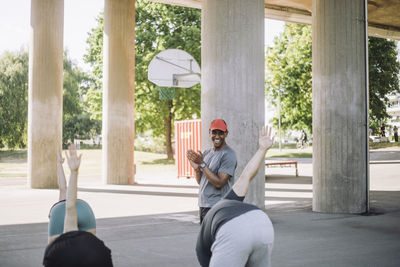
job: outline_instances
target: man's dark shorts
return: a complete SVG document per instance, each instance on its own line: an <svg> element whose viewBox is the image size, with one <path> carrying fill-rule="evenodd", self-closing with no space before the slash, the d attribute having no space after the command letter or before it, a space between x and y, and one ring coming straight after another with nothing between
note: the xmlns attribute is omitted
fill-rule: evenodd
<svg viewBox="0 0 400 267"><path fill-rule="evenodd" d="M212 208L208 207L200 207L199 211L200 219L200 224L201 224L208 211Z"/></svg>

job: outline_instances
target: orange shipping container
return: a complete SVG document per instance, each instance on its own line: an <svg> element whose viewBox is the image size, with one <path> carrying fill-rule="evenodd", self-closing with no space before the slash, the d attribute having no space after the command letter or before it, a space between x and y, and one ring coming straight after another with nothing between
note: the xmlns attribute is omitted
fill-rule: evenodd
<svg viewBox="0 0 400 267"><path fill-rule="evenodd" d="M186 152L189 148L195 151L201 150L201 120L188 120L184 121L175 121L175 135L176 141L175 143L176 147L175 151L176 153L175 158L175 162L177 169L177 178L184 177L194 177L195 175L194 171L186 157Z"/></svg>

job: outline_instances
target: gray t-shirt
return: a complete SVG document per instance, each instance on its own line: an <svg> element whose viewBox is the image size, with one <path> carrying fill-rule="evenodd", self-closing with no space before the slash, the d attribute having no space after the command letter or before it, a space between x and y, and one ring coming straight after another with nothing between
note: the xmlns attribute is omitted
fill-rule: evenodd
<svg viewBox="0 0 400 267"><path fill-rule="evenodd" d="M212 148L207 150L203 153L203 159L206 164L217 176L219 172L225 173L231 176L226 184L220 189L215 188L215 186L210 183L203 173L202 174L199 187L199 198L198 203L199 207L211 207L215 204L229 191L233 184L234 180L234 173L237 166L237 160L235 152L227 145L220 150L216 151Z"/></svg>

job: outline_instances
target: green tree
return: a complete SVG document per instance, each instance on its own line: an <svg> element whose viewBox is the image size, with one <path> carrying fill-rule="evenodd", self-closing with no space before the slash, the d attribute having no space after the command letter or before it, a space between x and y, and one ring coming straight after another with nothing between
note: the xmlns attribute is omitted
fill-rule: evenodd
<svg viewBox="0 0 400 267"><path fill-rule="evenodd" d="M389 116L386 111L386 105L388 101L387 95L394 93L400 92L398 75L400 70L400 64L397 60L396 42L382 38L370 37L369 36L368 43L369 52L368 50L369 74L369 103L370 127L377 133L382 122L383 124Z"/></svg>
<svg viewBox="0 0 400 267"><path fill-rule="evenodd" d="M66 148L69 142L73 142L76 137L84 139L90 138L101 133L101 122L90 114L90 108L86 105L84 101L87 96L91 82L92 82L83 71L70 60L67 53L64 54L63 92L63 146Z"/></svg>
<svg viewBox="0 0 400 267"><path fill-rule="evenodd" d="M200 116L200 85L187 89L176 89L174 100L160 100L157 86L148 81L147 76L148 64L157 53L170 48L181 49L189 53L200 63L201 11L196 9L153 3L142 0L136 0L136 11L135 70L135 134L142 134L151 129L153 137L164 137L168 158L173 159L171 140L173 132L173 124L175 120L191 119ZM89 101L96 105L94 114L101 114L101 96L102 58L103 19L101 14L98 19L98 26L89 33L88 43L89 49L85 59L92 67L92 75L96 80L91 87L93 94L88 96Z"/></svg>
<svg viewBox="0 0 400 267"><path fill-rule="evenodd" d="M87 52L84 56L84 61L90 65L91 69L89 76L89 86L87 94L86 103L89 112L92 114L91 117L100 121L102 120L102 92L103 70L102 71L103 63L103 44L104 16L102 11L97 18L97 27L92 29L89 33L88 39L86 41L89 47L88 46Z"/></svg>
<svg viewBox="0 0 400 267"><path fill-rule="evenodd" d="M273 99L272 104L277 106L279 91L281 91L281 117L283 129L307 129L311 134L312 130L312 52L311 27L306 25L292 24L287 23L284 28L284 32L274 40L274 46L267 48L266 61L267 68L266 77L266 87L268 98ZM369 103L370 127L377 128L389 115L386 113L387 95L395 92L399 92L399 81L398 77L400 66L396 59L397 54L395 42L386 39L369 37ZM272 122L276 127L279 122L276 117Z"/></svg>
<svg viewBox="0 0 400 267"><path fill-rule="evenodd" d="M27 97L28 93L28 69L29 63L27 51L22 50L18 52L5 52L0 57L0 148L5 146L9 149L20 148L25 148L27 144L27 121L28 101Z"/></svg>
<svg viewBox="0 0 400 267"><path fill-rule="evenodd" d="M18 52L5 52L0 58L0 147L7 147L8 149L21 148L25 148L27 144L27 124L28 102L28 70L29 66L28 53L22 50ZM88 90L88 79L84 73L69 59L67 53L64 54L63 93L63 144L65 147L67 143L74 140L75 136L86 137L90 137L101 132L100 127L100 122L90 118L90 114L82 102Z"/></svg>
<svg viewBox="0 0 400 267"><path fill-rule="evenodd" d="M307 129L311 134L312 130L312 52L311 27L306 25L294 24L286 23L282 34L275 38L273 47L267 48L266 55L266 84L267 96L275 100L272 104L278 107L279 94L281 94L280 100L281 112L281 125L282 129L293 129L300 130ZM278 118L274 118L272 122L276 127L278 124Z"/></svg>

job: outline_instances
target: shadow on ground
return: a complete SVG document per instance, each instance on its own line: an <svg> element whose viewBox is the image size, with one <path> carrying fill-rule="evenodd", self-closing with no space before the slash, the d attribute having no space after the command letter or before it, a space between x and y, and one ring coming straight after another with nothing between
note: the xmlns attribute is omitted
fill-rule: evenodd
<svg viewBox="0 0 400 267"><path fill-rule="evenodd" d="M348 214L328 214L312 212L310 207L282 206L267 210L275 229L275 241L271 265L280 267L301 266L317 267L324 266L400 266L400 230L399 226L400 216L400 191L371 191L371 207L379 212L380 216L364 216ZM199 229L197 211L190 212L144 216L122 217L97 220L97 231L98 235L112 251L114 266L160 266L164 267L181 266L198 266L195 253L195 243ZM47 223L29 224L0 226L0 266L14 267L33 266L40 266L43 254L47 241Z"/></svg>
<svg viewBox="0 0 400 267"><path fill-rule="evenodd" d="M109 189L79 188L78 191L81 192L87 192L104 193L125 194L138 195L159 196L167 196L182 197L186 197L195 198L199 195L196 193L190 193L170 192L162 192L134 190L123 190Z"/></svg>

